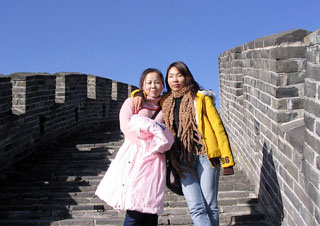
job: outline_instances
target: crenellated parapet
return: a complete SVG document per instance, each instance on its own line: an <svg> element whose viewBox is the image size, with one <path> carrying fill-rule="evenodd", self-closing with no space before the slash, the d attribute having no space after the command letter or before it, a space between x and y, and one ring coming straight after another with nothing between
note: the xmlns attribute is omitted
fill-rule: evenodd
<svg viewBox="0 0 320 226"><path fill-rule="evenodd" d="M16 73L6 76L0 75L0 172L2 172L12 164L27 155L37 150L44 145L48 146L57 139L71 134L86 130L90 131L102 128L119 126L118 115L121 106L123 102L129 95L132 89L137 88L130 85L97 76L78 73L61 72L56 74L40 73Z"/></svg>
<svg viewBox="0 0 320 226"><path fill-rule="evenodd" d="M222 119L226 128L237 164L243 168L256 186L256 191L267 213L276 225L320 225L320 102L320 67L319 30L312 32L299 29L275 34L258 39L222 53L219 58L220 111Z"/></svg>

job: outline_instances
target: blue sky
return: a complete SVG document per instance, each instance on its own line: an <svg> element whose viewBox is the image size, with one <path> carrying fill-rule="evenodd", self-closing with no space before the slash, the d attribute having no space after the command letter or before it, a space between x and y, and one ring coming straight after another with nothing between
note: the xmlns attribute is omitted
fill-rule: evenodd
<svg viewBox="0 0 320 226"><path fill-rule="evenodd" d="M288 30L301 28L307 30L314 31L320 27L320 0L270 0L266 1L256 0L226 0L222 1L208 0L163 0L159 1L149 0L0 0L0 73L5 75L15 72L78 72L92 74L139 86L138 81L141 73L145 68L152 67L160 69L164 74L169 64L178 60L184 61L189 67L195 78L203 88L211 89L218 94L219 90L218 82L218 58L221 53L227 50L264 36Z"/></svg>

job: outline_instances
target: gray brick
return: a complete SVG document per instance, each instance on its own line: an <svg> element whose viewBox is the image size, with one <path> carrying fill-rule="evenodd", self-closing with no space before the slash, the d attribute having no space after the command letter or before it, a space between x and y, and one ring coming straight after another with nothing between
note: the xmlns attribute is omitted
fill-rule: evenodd
<svg viewBox="0 0 320 226"><path fill-rule="evenodd" d="M303 218L302 218L300 213L298 212L299 213L294 213L293 216L295 223L296 226L301 226L299 225L303 226L301 225L307 225L303 220Z"/></svg>
<svg viewBox="0 0 320 226"><path fill-rule="evenodd" d="M318 122L316 122L316 126L315 130L316 134L320 137L320 123Z"/></svg>
<svg viewBox="0 0 320 226"><path fill-rule="evenodd" d="M286 60L278 60L276 63L276 72L279 73L290 73L297 72L299 68L298 63L296 61Z"/></svg>
<svg viewBox="0 0 320 226"><path fill-rule="evenodd" d="M254 41L252 41L248 43L245 45L249 48L247 49L254 49L255 48L255 44Z"/></svg>
<svg viewBox="0 0 320 226"><path fill-rule="evenodd" d="M301 163L304 159L303 152L302 154L303 150L305 149L302 149L302 151L295 151L294 149L293 154L292 161L295 166L299 168L300 168L301 164Z"/></svg>
<svg viewBox="0 0 320 226"><path fill-rule="evenodd" d="M282 87L284 88L280 88L276 89L276 93L275 97L277 98L290 97L297 97L299 95L299 91L298 88L294 87Z"/></svg>
<svg viewBox="0 0 320 226"><path fill-rule="evenodd" d="M317 30L310 34L304 38L304 42L310 44L312 46L316 44L319 44L320 36L319 34L320 32L318 28Z"/></svg>
<svg viewBox="0 0 320 226"><path fill-rule="evenodd" d="M318 46L308 46L307 61L313 64L319 64L320 62L319 63L320 51L320 47Z"/></svg>
<svg viewBox="0 0 320 226"><path fill-rule="evenodd" d="M320 213L318 209L315 209L315 217L316 221L320 226Z"/></svg>
<svg viewBox="0 0 320 226"><path fill-rule="evenodd" d="M290 213L285 214L287 215L286 219L284 219L283 223L282 221L282 226L294 226L295 224L295 222L290 215L291 213L292 215L291 211Z"/></svg>
<svg viewBox="0 0 320 226"><path fill-rule="evenodd" d="M320 81L320 65L315 65L307 64L306 74L306 78L310 78L316 81Z"/></svg>
<svg viewBox="0 0 320 226"><path fill-rule="evenodd" d="M303 205L305 207L306 207L308 211L312 213L314 210L314 206L310 201L308 194L302 189L304 188L301 188L299 184L295 184L294 189L295 194L299 197L299 199ZM304 207L300 208L303 209L303 208Z"/></svg>
<svg viewBox="0 0 320 226"><path fill-rule="evenodd" d="M301 152L303 148L304 139L304 135L305 127L304 125L294 128L290 129L287 133L286 140L294 147L295 151Z"/></svg>
<svg viewBox="0 0 320 226"><path fill-rule="evenodd" d="M296 181L298 180L298 176L299 170L291 161L284 158L282 161L283 161L282 164L282 165L288 172Z"/></svg>
<svg viewBox="0 0 320 226"><path fill-rule="evenodd" d="M283 76L279 76L278 74L268 71L266 72L262 72L261 75L261 79L266 82L276 86L280 86L283 82L282 83L283 79Z"/></svg>
<svg viewBox="0 0 320 226"><path fill-rule="evenodd" d="M288 100L286 99L272 99L271 102L272 109L273 108L277 110L286 110L288 107Z"/></svg>
<svg viewBox="0 0 320 226"><path fill-rule="evenodd" d="M285 123L293 120L298 118L298 113L296 112L280 112L276 114L276 121L279 123Z"/></svg>
<svg viewBox="0 0 320 226"><path fill-rule="evenodd" d="M306 52L307 54L306 47L307 46L299 46L297 47L281 47L275 48L271 50L271 57L274 59L280 60L294 58L306 58Z"/></svg>
<svg viewBox="0 0 320 226"><path fill-rule="evenodd" d="M300 98L296 98L294 99L290 99L289 102L289 109L303 109L304 105L304 99Z"/></svg>
<svg viewBox="0 0 320 226"><path fill-rule="evenodd" d="M314 98L316 94L316 83L315 83L312 81L308 79L306 79L305 84L305 93L306 97Z"/></svg>
<svg viewBox="0 0 320 226"><path fill-rule="evenodd" d="M310 197L310 201L312 201L315 205L316 206L319 208L320 208L320 197L318 193L318 189L316 188L315 187L312 183L308 183L307 180L308 182L307 178L304 177L300 180L302 181L306 181L306 185L305 183L304 189L309 196Z"/></svg>
<svg viewBox="0 0 320 226"><path fill-rule="evenodd" d="M279 170L279 176L280 174L282 178L283 177L286 184L288 184L289 187L293 187L294 180L293 179L290 175L291 174L288 174L286 170L282 167L280 167Z"/></svg>
<svg viewBox="0 0 320 226"><path fill-rule="evenodd" d="M276 37L276 41L275 44L279 44L289 42L295 42L304 41L304 38L312 32L300 29L295 29L297 30L291 30L279 33L280 34L272 35Z"/></svg>
<svg viewBox="0 0 320 226"><path fill-rule="evenodd" d="M309 131L314 131L315 119L315 118L310 115L311 114L305 113L304 117L304 121L307 129L311 130Z"/></svg>
<svg viewBox="0 0 320 226"><path fill-rule="evenodd" d="M270 59L270 50L268 49L265 49L261 50L261 58Z"/></svg>
<svg viewBox="0 0 320 226"><path fill-rule="evenodd" d="M305 135L305 137L307 144L311 146L315 152L316 151L319 155L320 153L320 148L319 150L320 144L320 140L319 140L307 132Z"/></svg>
<svg viewBox="0 0 320 226"><path fill-rule="evenodd" d="M306 111L310 113L315 115L316 117L320 117L320 104L318 104L313 101L309 99L305 99L304 102L305 102L304 105Z"/></svg>
<svg viewBox="0 0 320 226"><path fill-rule="evenodd" d="M290 200L293 205L295 209L299 210L301 206L301 202L299 202L299 201L295 193L295 192L292 191L291 188L287 187L289 186L284 186L284 187L283 191L285 196L287 196L289 200Z"/></svg>
<svg viewBox="0 0 320 226"><path fill-rule="evenodd" d="M287 75L287 81L286 85L293 85L303 83L305 82L305 73L303 72L300 72L296 73L291 73Z"/></svg>
<svg viewBox="0 0 320 226"><path fill-rule="evenodd" d="M254 41L255 47L256 48L261 48L265 45L264 44L263 40L259 39Z"/></svg>
<svg viewBox="0 0 320 226"><path fill-rule="evenodd" d="M303 163L302 161L302 171L304 175L308 178L311 184L313 184L313 186L317 187L319 184L320 180L320 176L318 172L309 164L304 161Z"/></svg>

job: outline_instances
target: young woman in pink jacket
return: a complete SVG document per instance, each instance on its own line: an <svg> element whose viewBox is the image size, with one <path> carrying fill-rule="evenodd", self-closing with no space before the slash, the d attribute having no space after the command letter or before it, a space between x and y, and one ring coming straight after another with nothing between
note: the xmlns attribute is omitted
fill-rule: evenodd
<svg viewBox="0 0 320 226"><path fill-rule="evenodd" d="M164 204L164 192L166 185L166 170L165 151L170 149L174 141L173 134L161 123L163 122L159 104L160 96L163 90L164 82L162 73L156 69L149 68L142 73L140 81L140 88L146 93L146 100L139 111L135 113L132 97L128 98L123 104L120 111L120 128L125 136L125 140L98 187L95 194L116 210L126 210L126 214L124 222L124 226L140 225L143 226L156 226L158 222L158 214L163 212ZM155 115L155 120L151 119Z"/></svg>

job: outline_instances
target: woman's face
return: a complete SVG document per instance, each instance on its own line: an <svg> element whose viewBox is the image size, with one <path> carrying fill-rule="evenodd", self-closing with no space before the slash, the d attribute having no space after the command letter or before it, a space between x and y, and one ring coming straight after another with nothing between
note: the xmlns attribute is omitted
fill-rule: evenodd
<svg viewBox="0 0 320 226"><path fill-rule="evenodd" d="M154 98L159 97L163 89L163 86L161 78L158 73L154 72L151 72L147 74L144 80L143 89L147 95Z"/></svg>
<svg viewBox="0 0 320 226"><path fill-rule="evenodd" d="M178 71L176 67L173 67L169 69L168 74L167 80L168 84L172 91L178 91L186 86L186 83L185 76L184 76Z"/></svg>

